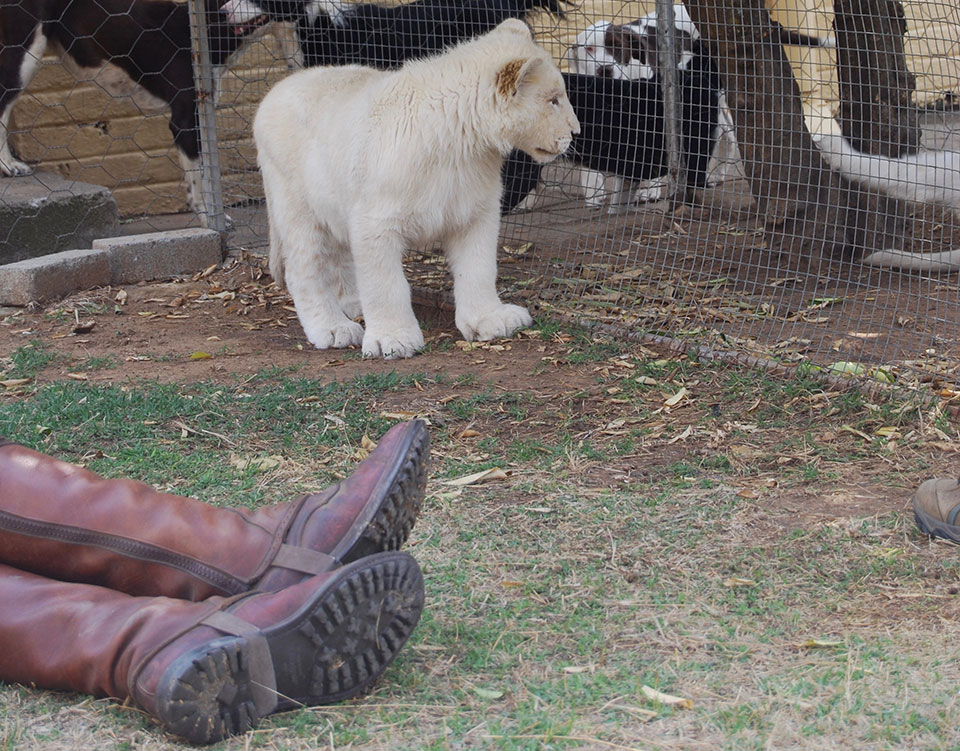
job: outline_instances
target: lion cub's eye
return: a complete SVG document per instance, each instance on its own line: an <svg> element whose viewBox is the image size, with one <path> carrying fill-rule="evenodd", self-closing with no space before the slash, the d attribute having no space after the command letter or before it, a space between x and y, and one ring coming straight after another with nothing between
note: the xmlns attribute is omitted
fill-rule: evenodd
<svg viewBox="0 0 960 751"><path fill-rule="evenodd" d="M559 104L559 97L555 96L550 101L550 103L554 106L558 106Z"/></svg>

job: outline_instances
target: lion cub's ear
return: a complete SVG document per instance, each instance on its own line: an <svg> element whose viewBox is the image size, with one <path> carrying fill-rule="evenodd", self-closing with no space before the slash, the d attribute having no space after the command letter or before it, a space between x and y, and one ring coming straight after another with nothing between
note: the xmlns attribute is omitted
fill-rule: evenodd
<svg viewBox="0 0 960 751"><path fill-rule="evenodd" d="M533 58L512 60L503 65L495 77L497 91L500 96L507 98L515 96L522 86L530 81L543 62L538 56Z"/></svg>
<svg viewBox="0 0 960 751"><path fill-rule="evenodd" d="M529 26L522 20L515 18L510 18L500 23L495 30L498 32L511 32L521 35L527 39L532 39L532 33Z"/></svg>

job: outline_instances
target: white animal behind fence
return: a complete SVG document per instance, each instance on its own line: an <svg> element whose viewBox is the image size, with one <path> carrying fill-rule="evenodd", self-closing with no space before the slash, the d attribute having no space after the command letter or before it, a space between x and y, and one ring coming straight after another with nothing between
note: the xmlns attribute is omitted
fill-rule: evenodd
<svg viewBox="0 0 960 751"><path fill-rule="evenodd" d="M391 73L358 66L312 68L294 74L277 84L265 97L254 120L254 133L265 188L270 229L270 269L277 282L288 286L306 336L318 349L362 344L364 356L409 357L424 346L423 335L413 311L401 260L406 249L441 243L453 275L457 327L467 340L484 340L507 335L533 322L526 308L501 303L495 288L501 187L500 172L505 155L517 147L538 162L551 161L566 150L580 127L565 93L563 79L549 55L535 44L526 24L510 19L488 34L435 57L411 62ZM352 319L363 314L365 330Z"/></svg>

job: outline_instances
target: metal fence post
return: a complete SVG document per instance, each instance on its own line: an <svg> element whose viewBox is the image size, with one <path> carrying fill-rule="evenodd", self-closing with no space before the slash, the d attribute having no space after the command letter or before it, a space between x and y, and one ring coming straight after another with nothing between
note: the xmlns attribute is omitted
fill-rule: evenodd
<svg viewBox="0 0 960 751"><path fill-rule="evenodd" d="M188 0L191 28L194 76L201 147L201 183L207 215L201 217L201 221L206 227L222 233L228 228L224 209L215 111L215 83L209 51L209 42L205 2L201 0Z"/></svg>

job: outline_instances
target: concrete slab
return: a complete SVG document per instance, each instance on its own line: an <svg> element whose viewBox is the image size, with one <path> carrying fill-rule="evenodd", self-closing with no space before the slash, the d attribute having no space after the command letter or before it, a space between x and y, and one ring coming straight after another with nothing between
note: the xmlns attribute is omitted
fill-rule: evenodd
<svg viewBox="0 0 960 751"><path fill-rule="evenodd" d="M189 228L175 230L97 239L92 244L94 249L109 252L113 284L127 284L194 273L222 261L223 255L221 237L216 231L202 228Z"/></svg>
<svg viewBox="0 0 960 751"><path fill-rule="evenodd" d="M32 175L13 178L0 178L0 263L11 263L69 249L89 248L95 238L117 235L119 224L116 202L107 188L66 179L49 172L37 172Z"/></svg>
<svg viewBox="0 0 960 751"><path fill-rule="evenodd" d="M103 250L74 249L8 264L0 265L0 304L25 306L31 302L52 300L76 291L110 284L112 275L109 253Z"/></svg>

